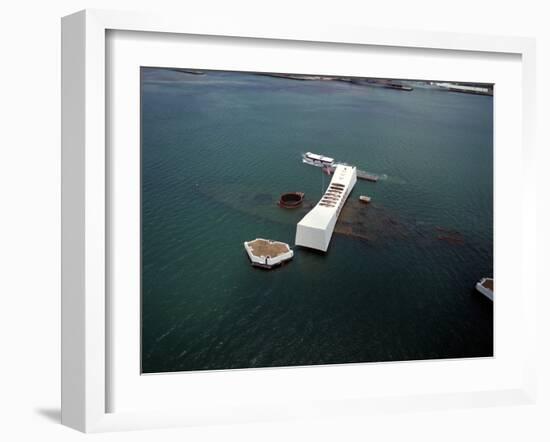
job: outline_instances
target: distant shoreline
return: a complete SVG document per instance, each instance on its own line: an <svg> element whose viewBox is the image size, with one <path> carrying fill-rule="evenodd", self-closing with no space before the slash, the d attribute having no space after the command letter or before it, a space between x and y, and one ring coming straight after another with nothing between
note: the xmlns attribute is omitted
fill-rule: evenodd
<svg viewBox="0 0 550 442"><path fill-rule="evenodd" d="M379 86L394 90L407 91L412 91L413 89L410 85L404 84L405 80L386 79L374 78L344 77L316 75L273 73L260 73L259 71L256 75L300 81L337 81L349 83L361 86ZM439 90L478 95L493 96L493 91L491 85L473 83L442 83L425 80L411 80L434 86Z"/></svg>

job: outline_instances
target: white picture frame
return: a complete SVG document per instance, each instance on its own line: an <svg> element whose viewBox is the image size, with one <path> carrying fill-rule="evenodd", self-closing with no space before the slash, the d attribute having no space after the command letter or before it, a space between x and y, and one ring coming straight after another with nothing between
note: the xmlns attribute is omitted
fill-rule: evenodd
<svg viewBox="0 0 550 442"><path fill-rule="evenodd" d="M526 38L368 29L314 25L295 27L278 23L269 26L246 22L214 22L193 17L170 17L147 14L91 10L86 10L63 18L62 25L62 336L62 424L86 432L176 426L208 422L207 412L188 420L184 412L107 412L107 393L111 387L107 374L111 356L106 336L110 313L106 290L108 278L106 263L108 232L106 225L110 203L107 180L106 129L107 108L106 91L106 32L111 31L136 31L173 34L266 39L302 42L337 43L344 45L368 45L381 47L422 48L483 53L515 54L521 57L522 87L522 120L516 123L521 126L524 189L522 193L522 268L521 288L524 298L523 324L530 335L534 334L536 313L535 280L528 277L527 255L535 255L536 242L534 235L535 179L529 172L534 166L535 50L534 40ZM359 414L381 409L389 411L509 404L533 403L536 391L535 372L535 352L533 339L524 356L525 369L522 383L511 388L472 391L459 394L442 393L398 397L394 396L335 401L327 400L315 407L314 415ZM249 420L281 419L289 416L282 407L274 406L257 411ZM244 407L234 413L229 422L246 422L252 409ZM289 404L297 410L292 416L312 416L311 409L299 404Z"/></svg>

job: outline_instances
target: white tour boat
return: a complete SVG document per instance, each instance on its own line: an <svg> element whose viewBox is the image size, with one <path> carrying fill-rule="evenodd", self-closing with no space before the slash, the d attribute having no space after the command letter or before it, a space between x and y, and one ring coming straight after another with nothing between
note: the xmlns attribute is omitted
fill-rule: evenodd
<svg viewBox="0 0 550 442"><path fill-rule="evenodd" d="M333 167L335 162L336 161L332 158L309 152L305 152L307 153L302 154L302 159L303 163L311 165L318 167Z"/></svg>

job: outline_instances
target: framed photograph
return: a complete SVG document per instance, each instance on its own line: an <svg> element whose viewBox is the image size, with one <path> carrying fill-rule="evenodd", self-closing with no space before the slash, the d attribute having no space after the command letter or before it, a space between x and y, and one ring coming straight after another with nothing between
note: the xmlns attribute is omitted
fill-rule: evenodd
<svg viewBox="0 0 550 442"><path fill-rule="evenodd" d="M534 41L521 38L307 26L298 29L282 26L260 27L250 23L225 23L96 10L79 12L63 19L62 352L62 422L85 432L369 413L373 412L532 403L536 388L534 373L535 283L528 264L534 257L534 178L528 173L533 162Z"/></svg>

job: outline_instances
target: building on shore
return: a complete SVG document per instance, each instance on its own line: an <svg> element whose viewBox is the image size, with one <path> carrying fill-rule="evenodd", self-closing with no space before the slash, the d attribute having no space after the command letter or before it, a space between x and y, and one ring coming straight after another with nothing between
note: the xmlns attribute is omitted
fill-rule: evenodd
<svg viewBox="0 0 550 442"><path fill-rule="evenodd" d="M483 95L493 95L492 87L488 86L459 84L447 82L432 82L432 84L440 88L453 92L457 92L474 94Z"/></svg>

